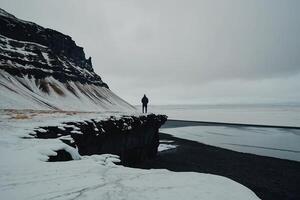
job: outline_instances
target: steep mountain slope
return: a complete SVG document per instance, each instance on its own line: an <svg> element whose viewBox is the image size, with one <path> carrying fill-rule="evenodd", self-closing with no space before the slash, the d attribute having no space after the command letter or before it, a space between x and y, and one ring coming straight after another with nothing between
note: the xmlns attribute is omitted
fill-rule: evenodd
<svg viewBox="0 0 300 200"><path fill-rule="evenodd" d="M82 47L77 46L71 37L50 29L44 28L34 23L21 20L1 9L0 10L0 109L40 109L63 110L94 111L114 111L135 110L132 106L113 93L109 88L93 70L92 65L91 58L86 59L84 52Z"/></svg>

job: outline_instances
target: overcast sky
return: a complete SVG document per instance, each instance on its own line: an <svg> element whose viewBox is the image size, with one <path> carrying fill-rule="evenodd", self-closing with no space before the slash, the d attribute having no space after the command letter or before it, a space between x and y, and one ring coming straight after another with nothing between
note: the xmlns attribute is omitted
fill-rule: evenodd
<svg viewBox="0 0 300 200"><path fill-rule="evenodd" d="M0 0L0 4L2 8L20 18L38 23L43 26L55 29L71 36L79 46L83 46L87 57L91 56L95 70L110 87L114 92L132 104L139 104L142 96L145 92L152 104L219 103L285 103L289 102L300 103L300 0L183 0L179 1L171 0L75 0L53 0L49 1L33 0Z"/></svg>

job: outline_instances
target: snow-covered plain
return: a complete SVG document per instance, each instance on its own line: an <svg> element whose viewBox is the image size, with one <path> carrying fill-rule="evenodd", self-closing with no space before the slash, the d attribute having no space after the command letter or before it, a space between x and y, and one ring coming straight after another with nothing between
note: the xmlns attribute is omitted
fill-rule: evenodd
<svg viewBox="0 0 300 200"><path fill-rule="evenodd" d="M7 111L1 110L0 115L0 193L1 199L26 199L30 200L51 199L59 200L76 199L139 199L200 199L205 200L222 199L226 199L230 200L235 199L253 200L258 198L254 193L247 188L229 179L219 176L189 172L177 173L165 170L145 170L129 168L115 165L114 162L118 161L118 157L111 155L104 155L82 156L78 154L77 150L67 146L57 139L36 139L30 138L28 134L35 128L46 125L48 126L53 125L60 126L61 122L72 121L80 121L93 118L105 118L110 114L90 113L56 112L18 111ZM55 154L55 150L63 148L70 152L75 160L66 162L45 162L48 156Z"/></svg>
<svg viewBox="0 0 300 200"><path fill-rule="evenodd" d="M251 153L259 155L275 157L285 159L300 161L300 129L288 129L284 128L280 129L276 128L260 128L256 127L234 126L185 126L187 127L171 128L162 128L161 132L165 133L170 134L176 137L195 141L215 146L233 150L241 152Z"/></svg>

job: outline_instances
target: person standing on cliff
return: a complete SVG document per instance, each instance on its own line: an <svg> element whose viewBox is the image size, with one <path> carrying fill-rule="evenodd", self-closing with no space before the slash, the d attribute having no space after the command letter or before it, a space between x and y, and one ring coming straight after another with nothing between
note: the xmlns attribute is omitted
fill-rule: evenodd
<svg viewBox="0 0 300 200"><path fill-rule="evenodd" d="M141 101L142 103L142 111L143 113L147 113L147 105L149 101L145 94L144 95Z"/></svg>

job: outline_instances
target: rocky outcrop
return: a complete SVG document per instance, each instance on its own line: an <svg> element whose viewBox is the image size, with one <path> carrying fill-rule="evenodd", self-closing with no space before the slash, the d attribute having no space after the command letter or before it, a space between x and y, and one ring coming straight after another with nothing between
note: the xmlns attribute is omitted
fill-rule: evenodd
<svg viewBox="0 0 300 200"><path fill-rule="evenodd" d="M94 73L92 66L91 58L86 59L85 54L82 47L77 46L70 36L61 33L57 31L40 26L34 23L21 20L8 13L3 10L0 10L0 37L1 55L0 53L1 68L8 72L21 77L28 75L38 78L44 78L48 76L52 76L57 79L63 82L70 81L78 81L82 83L91 83L106 87L108 87L101 79L98 75Z"/></svg>
<svg viewBox="0 0 300 200"><path fill-rule="evenodd" d="M34 137L47 139L52 138L58 138L70 146L78 148L80 155L107 154L105 153L114 154L120 156L121 164L129 166L142 161L146 159L155 157L157 153L157 149L159 144L159 136L158 131L160 127L167 120L167 116L150 114L146 116L124 116L118 119L114 117L104 120L97 121L93 119L80 122L68 122L59 127L54 126L40 127L32 134ZM52 156L50 161L64 161L70 159L71 161L71 156L67 156L67 152L57 152L57 156Z"/></svg>

